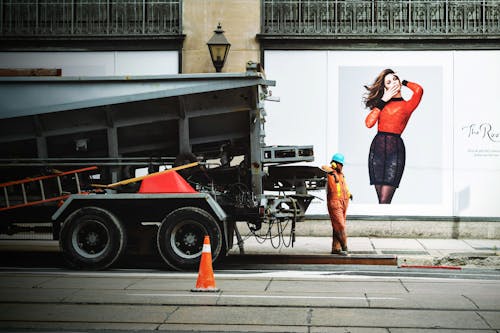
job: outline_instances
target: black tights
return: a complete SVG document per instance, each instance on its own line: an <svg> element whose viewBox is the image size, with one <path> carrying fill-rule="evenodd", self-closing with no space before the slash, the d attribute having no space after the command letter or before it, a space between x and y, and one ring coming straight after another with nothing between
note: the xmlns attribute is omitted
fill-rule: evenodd
<svg viewBox="0 0 500 333"><path fill-rule="evenodd" d="M391 202L396 189L396 187L389 185L375 185L375 187L377 194L379 202L379 204L390 204Z"/></svg>

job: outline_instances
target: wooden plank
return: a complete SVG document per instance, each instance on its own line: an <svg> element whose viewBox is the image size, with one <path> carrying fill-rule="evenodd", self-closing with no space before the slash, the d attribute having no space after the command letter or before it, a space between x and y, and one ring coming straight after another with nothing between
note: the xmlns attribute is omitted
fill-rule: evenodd
<svg viewBox="0 0 500 333"><path fill-rule="evenodd" d="M113 188L118 186L125 185L139 181L149 177L174 171L182 170L188 168L194 167L199 165L199 162L195 162L191 163L172 168L162 171L138 177L128 179L124 180L114 183L105 185L103 184L91 184L91 186L99 188Z"/></svg>
<svg viewBox="0 0 500 333"><path fill-rule="evenodd" d="M307 264L315 265L313 264L350 265L384 265L397 266L397 257L392 255L357 255L353 254L345 255L321 254L315 255L229 255L224 261L228 263L241 264Z"/></svg>

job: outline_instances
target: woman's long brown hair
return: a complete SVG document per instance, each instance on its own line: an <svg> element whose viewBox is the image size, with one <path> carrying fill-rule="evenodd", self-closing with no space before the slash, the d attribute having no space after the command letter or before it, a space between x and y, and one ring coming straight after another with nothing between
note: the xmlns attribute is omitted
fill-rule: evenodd
<svg viewBox="0 0 500 333"><path fill-rule="evenodd" d="M377 77L371 86L364 85L368 92L366 94L363 100L367 108L372 109L376 104L379 99L383 97L384 91L384 79L387 74L394 74L395 72L391 69L384 69Z"/></svg>

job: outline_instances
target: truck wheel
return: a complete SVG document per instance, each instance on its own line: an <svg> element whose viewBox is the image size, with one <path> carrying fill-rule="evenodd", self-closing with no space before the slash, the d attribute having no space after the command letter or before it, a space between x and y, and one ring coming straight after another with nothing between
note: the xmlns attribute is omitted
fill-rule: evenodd
<svg viewBox="0 0 500 333"><path fill-rule="evenodd" d="M60 234L60 247L67 262L74 268L96 270L105 269L114 263L123 253L125 249L127 240L126 233L122 225L116 217L110 212L98 207L85 207L77 210L68 217L63 223Z"/></svg>
<svg viewBox="0 0 500 333"><path fill-rule="evenodd" d="M206 235L210 236L212 261L215 263L225 253L223 245L223 239L221 230L214 217L204 210L196 207L184 207L171 212L162 222L157 235L157 245L160 253L164 261L172 268L178 270L194 270L198 269L203 246L204 236Z"/></svg>

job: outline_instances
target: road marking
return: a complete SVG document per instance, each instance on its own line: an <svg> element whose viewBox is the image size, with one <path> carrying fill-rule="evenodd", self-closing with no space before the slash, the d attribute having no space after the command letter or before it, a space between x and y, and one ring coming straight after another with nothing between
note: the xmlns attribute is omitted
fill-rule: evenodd
<svg viewBox="0 0 500 333"><path fill-rule="evenodd" d="M218 293L204 294L199 293L193 294L179 294L167 293L163 294L159 293L155 294L143 293L127 293L127 296L157 297L209 297L232 298L264 298L287 299L325 299L362 300L366 300L366 297L333 296L306 296L280 295L253 295L231 294L222 294ZM368 300L398 300L401 298L389 297L369 297Z"/></svg>

